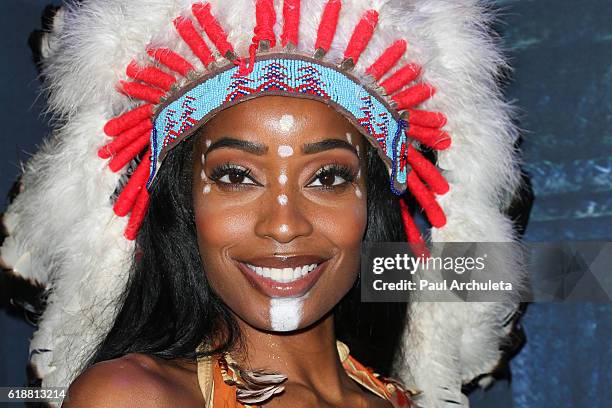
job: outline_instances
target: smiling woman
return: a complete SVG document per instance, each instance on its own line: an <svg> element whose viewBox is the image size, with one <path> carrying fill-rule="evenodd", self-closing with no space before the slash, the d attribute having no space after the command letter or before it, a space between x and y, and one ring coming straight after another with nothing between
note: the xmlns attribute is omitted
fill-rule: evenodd
<svg viewBox="0 0 612 408"><path fill-rule="evenodd" d="M178 145L162 166L138 240L142 250L121 310L111 331L84 372L75 380L65 407L89 406L98 397L97 403L125 404L126 400L115 388L129 372L129 388L147 390L143 405L153 396L164 406L180 389L182 406L202 406L204 400L220 405L222 399L258 404L283 391L265 406L389 406L408 399L398 384L390 385L394 393L349 355L345 343L336 343L337 337L348 341L367 358L368 364L387 373L397 352L403 327L392 323L405 319L405 305L360 304L357 280L362 239L401 241L403 236L398 206L388 188L381 191L379 177L386 178L383 163L344 116L319 101L266 95L221 111L192 138ZM250 382L238 381L237 390L225 390L213 373L220 359L242 378L258 373ZM362 345L363 331L376 335L379 340ZM285 115L291 115L293 124L289 129L281 125ZM191 359L199 345L199 364ZM284 194L288 201L282 205L276 198ZM134 395L129 391L129 404L135 404ZM357 188L368 192L358 197ZM356 146L366 154L358 156Z"/></svg>
<svg viewBox="0 0 612 408"><path fill-rule="evenodd" d="M367 202L355 193L360 189L365 189L365 178L358 175L367 161L357 155L355 147L346 141L346 134L355 133L355 143L363 143L356 129L340 114L321 102L277 96L269 96L248 101L223 111L204 127L200 137L213 143L206 149L204 143L196 143L195 156L203 158L194 165L194 178L194 206L200 253L210 284L230 308L249 324L259 329L293 330L311 325L336 305L353 284L358 274L360 249L366 226ZM293 119L292 127L283 126L282 120L287 115ZM289 298L293 301L270 302L275 298ZM281 185L278 180L282 173L288 179ZM290 155L280 153L288 148L294 152Z"/></svg>
<svg viewBox="0 0 612 408"><path fill-rule="evenodd" d="M230 9L224 0L92 0L61 7L41 42L41 65L51 108L58 118L54 138L25 167L23 187L3 219L8 235L1 248L2 266L47 288L48 304L32 342L33 371L46 387L71 385L64 407L127 406L264 406L407 407L417 400L427 407L466 405L461 385L491 373L500 358L503 338L509 333L516 306L514 298L502 298L499 304L360 303L360 249L363 242L406 241L426 251L426 241L513 241L515 232L504 212L518 182L512 123L495 84L497 69L503 62L486 30L488 15L478 1L412 0L232 0ZM500 253L500 273L515 282L521 279L516 253ZM411 216L419 209L432 228L423 235ZM400 377L414 392L389 376Z"/></svg>

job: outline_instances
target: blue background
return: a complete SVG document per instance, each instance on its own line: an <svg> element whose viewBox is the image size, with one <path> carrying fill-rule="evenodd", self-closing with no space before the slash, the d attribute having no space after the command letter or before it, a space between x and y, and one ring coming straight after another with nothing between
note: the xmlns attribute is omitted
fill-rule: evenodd
<svg viewBox="0 0 612 408"><path fill-rule="evenodd" d="M503 35L514 70L506 95L520 108L519 124L524 131L522 149L525 169L531 177L535 199L525 238L530 241L588 240L612 240L612 28L612 5L606 0L571 1L567 0L498 0L503 21L495 28ZM512 382L499 382L486 392L478 391L471 396L472 407L607 407L612 399L612 304L532 304L523 319L528 342L512 363ZM40 15L48 0L3 0L0 18L2 64L0 68L2 135L0 139L0 192L6 192L18 174L21 162L27 159L48 132L41 111L43 104L38 95L37 73L31 61L27 41L29 33L40 26ZM0 386L16 386L26 383L25 367L28 355L28 340L34 329L26 323L0 310Z"/></svg>

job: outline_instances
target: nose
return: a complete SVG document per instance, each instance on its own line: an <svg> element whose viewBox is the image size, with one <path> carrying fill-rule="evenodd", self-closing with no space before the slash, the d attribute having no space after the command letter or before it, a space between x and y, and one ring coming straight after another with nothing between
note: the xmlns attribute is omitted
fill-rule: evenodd
<svg viewBox="0 0 612 408"><path fill-rule="evenodd" d="M261 204L260 215L255 227L255 234L260 237L273 239L279 243L288 243L299 237L305 237L311 235L313 231L313 225L308 216L303 200L300 200L299 193L281 192L277 191L266 195Z"/></svg>

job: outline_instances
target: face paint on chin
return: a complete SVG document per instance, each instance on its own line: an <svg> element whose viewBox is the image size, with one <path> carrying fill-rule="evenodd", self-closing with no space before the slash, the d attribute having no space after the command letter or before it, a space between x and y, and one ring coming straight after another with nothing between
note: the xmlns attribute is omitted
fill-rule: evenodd
<svg viewBox="0 0 612 408"><path fill-rule="evenodd" d="M300 297L294 298L272 298L270 302L270 323L272 330L279 332L286 332L298 329L302 318L302 308L304 300L308 297L308 293Z"/></svg>

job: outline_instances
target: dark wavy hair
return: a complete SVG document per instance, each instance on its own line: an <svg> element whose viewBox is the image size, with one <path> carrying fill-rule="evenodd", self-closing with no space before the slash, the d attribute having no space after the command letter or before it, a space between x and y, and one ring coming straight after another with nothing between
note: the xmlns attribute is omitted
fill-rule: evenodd
<svg viewBox="0 0 612 408"><path fill-rule="evenodd" d="M210 354L227 351L239 343L240 333L233 316L228 308L212 290L205 277L198 250L196 229L192 201L192 160L195 136L179 144L165 160L151 192L150 206L137 239L136 250L128 284L119 301L120 306L112 327L84 368L98 362L115 358L134 352L143 353L166 359L184 358L193 360L196 356L195 349L203 341L222 345L217 349L209 351ZM351 353L365 364L387 376L398 352L406 318L406 303L361 303L358 281L336 307L334 313L337 337L351 346ZM397 198L390 192L388 173L375 149L367 146L367 226L364 241L406 241Z"/></svg>

